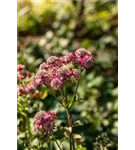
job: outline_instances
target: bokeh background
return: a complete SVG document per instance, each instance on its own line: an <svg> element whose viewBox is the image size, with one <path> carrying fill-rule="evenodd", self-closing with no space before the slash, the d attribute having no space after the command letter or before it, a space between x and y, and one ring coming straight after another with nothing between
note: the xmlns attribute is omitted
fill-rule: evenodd
<svg viewBox="0 0 135 150"><path fill-rule="evenodd" d="M115 0L52 0L33 0L29 1L23 0L18 0L18 22L17 27L18 33L17 58L18 64L25 64L27 69L35 74L40 64L50 56L53 55L59 56L75 50L78 48L82 47L93 53L95 60L94 68L90 71L85 71L82 76L82 81L79 88L78 95L86 100L78 102L80 103L72 108L73 120L80 120L83 122L83 126L79 126L74 129L74 131L83 137L83 142L77 150L101 150L99 145L105 143L103 134L107 134L108 150L116 150L118 145L117 139L118 131L118 116L117 109L118 105L117 96L117 88L118 84L117 79L117 68L118 64L117 59L118 54L117 47L117 29L118 23L117 1ZM58 125L60 126L65 117L65 113L64 111L57 102L46 90L42 98L32 100L29 110L31 120L35 113L42 109L47 110L56 110L60 116ZM20 130L18 137L18 150L24 149L23 144L23 131ZM72 93L74 87L69 89L68 93ZM18 120L22 118L18 118Z"/></svg>

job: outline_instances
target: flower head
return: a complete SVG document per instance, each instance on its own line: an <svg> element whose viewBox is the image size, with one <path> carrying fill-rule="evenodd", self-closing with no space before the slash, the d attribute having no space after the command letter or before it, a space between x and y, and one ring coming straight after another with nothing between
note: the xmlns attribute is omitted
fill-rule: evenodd
<svg viewBox="0 0 135 150"><path fill-rule="evenodd" d="M84 49L85 48L81 48L77 49L74 53L75 55L74 60L75 64L77 64L81 65L82 68L89 69L93 66L94 60L92 54Z"/></svg>
<svg viewBox="0 0 135 150"><path fill-rule="evenodd" d="M83 57L89 53L89 52L84 49L84 48L80 48L76 50L74 54L75 54L76 57Z"/></svg>
<svg viewBox="0 0 135 150"><path fill-rule="evenodd" d="M54 56L50 56L47 60L46 62L49 67L57 67L62 65L61 60L60 61L59 57Z"/></svg>
<svg viewBox="0 0 135 150"><path fill-rule="evenodd" d="M37 73L36 72L36 77L42 78L42 77L46 76L48 72L44 69L39 69ZM41 65L42 65L42 64L41 63Z"/></svg>
<svg viewBox="0 0 135 150"><path fill-rule="evenodd" d="M41 111L37 113L34 118L34 130L36 134L40 131L42 131L46 134L50 134L55 128L55 124L54 120L57 118L57 114L54 112L49 112Z"/></svg>
<svg viewBox="0 0 135 150"><path fill-rule="evenodd" d="M72 76L72 72L71 69L64 67L59 67L61 68L57 69L56 74L56 76L64 82L64 81L68 81L71 77Z"/></svg>
<svg viewBox="0 0 135 150"><path fill-rule="evenodd" d="M80 73L78 69L72 69L72 72L75 79L79 80L80 78Z"/></svg>
<svg viewBox="0 0 135 150"><path fill-rule="evenodd" d="M62 88L63 84L61 80L58 78L56 77L52 79L50 85L52 89L56 90L60 90Z"/></svg>
<svg viewBox="0 0 135 150"><path fill-rule="evenodd" d="M21 80L25 79L25 75L23 74L17 73L17 81L21 81Z"/></svg>
<svg viewBox="0 0 135 150"><path fill-rule="evenodd" d="M68 64L73 61L74 57L74 53L69 53L61 57L60 58L61 62L66 65L67 64Z"/></svg>
<svg viewBox="0 0 135 150"><path fill-rule="evenodd" d="M21 65L17 65L17 71L20 71L25 69L25 66L20 64Z"/></svg>
<svg viewBox="0 0 135 150"><path fill-rule="evenodd" d="M35 86L34 82L31 82L27 84L24 89L25 89L26 93L29 94L27 93L32 93L36 90L36 86Z"/></svg>
<svg viewBox="0 0 135 150"><path fill-rule="evenodd" d="M18 85L17 86L17 95L25 94L26 92L24 88Z"/></svg>
<svg viewBox="0 0 135 150"><path fill-rule="evenodd" d="M85 69L89 69L93 66L94 60L92 55L86 55L83 59L83 66Z"/></svg>
<svg viewBox="0 0 135 150"><path fill-rule="evenodd" d="M73 77L77 80L81 79L80 78L80 73L76 66L79 65L84 69L90 69L93 65L94 60L92 54L83 48L80 48L75 51L76 52L71 52L65 55L60 57L54 56L49 57L46 61L41 64L38 71L36 75L36 78L40 78L41 79L41 83L47 86L47 88L50 88L54 90L60 90L67 81L71 81L72 77Z"/></svg>
<svg viewBox="0 0 135 150"><path fill-rule="evenodd" d="M54 56L50 56L47 60L47 64L51 64L56 63L56 62L58 59L58 57Z"/></svg>
<svg viewBox="0 0 135 150"><path fill-rule="evenodd" d="M31 75L33 74L25 70L25 66L20 64L21 65L17 65L17 80L18 82L25 79L25 78L33 76Z"/></svg>

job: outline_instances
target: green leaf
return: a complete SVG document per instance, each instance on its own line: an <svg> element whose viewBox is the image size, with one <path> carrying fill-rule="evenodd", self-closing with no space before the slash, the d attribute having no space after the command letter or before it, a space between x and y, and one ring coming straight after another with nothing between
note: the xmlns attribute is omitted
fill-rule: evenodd
<svg viewBox="0 0 135 150"><path fill-rule="evenodd" d="M69 138L63 137L65 138L62 138L60 142L61 144Z"/></svg>
<svg viewBox="0 0 135 150"><path fill-rule="evenodd" d="M41 99L45 99L48 95L48 91L46 90L45 90L42 95L41 98Z"/></svg>
<svg viewBox="0 0 135 150"><path fill-rule="evenodd" d="M25 117L27 117L26 113L22 111L21 110L20 114Z"/></svg>
<svg viewBox="0 0 135 150"><path fill-rule="evenodd" d="M78 120L74 122L73 125L74 127L81 126L84 124L79 120Z"/></svg>

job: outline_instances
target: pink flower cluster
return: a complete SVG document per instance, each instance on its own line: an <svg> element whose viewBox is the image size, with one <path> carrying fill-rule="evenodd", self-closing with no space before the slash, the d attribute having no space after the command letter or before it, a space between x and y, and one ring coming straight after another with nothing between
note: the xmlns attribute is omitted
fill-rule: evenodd
<svg viewBox="0 0 135 150"><path fill-rule="evenodd" d="M21 65L17 65L17 81L19 82L23 80L27 77L31 77L33 75L31 73L25 70L25 66L20 64Z"/></svg>
<svg viewBox="0 0 135 150"><path fill-rule="evenodd" d="M22 94L26 94L33 93L37 90L38 85L42 84L41 83L41 79L39 78L34 78L32 82L30 82L27 84L25 84L27 85L23 87L18 85L17 87L17 91L18 95Z"/></svg>
<svg viewBox="0 0 135 150"><path fill-rule="evenodd" d="M24 87L25 93L31 93L35 91L37 89L38 85L42 84L41 83L41 79L39 78L34 78L32 82L29 83Z"/></svg>
<svg viewBox="0 0 135 150"><path fill-rule="evenodd" d="M80 64L82 67L83 68L87 69L91 69L92 65L93 67L94 60L92 54L84 49L85 48L81 48L77 50L76 50L74 54L75 55L75 59L74 60L76 64Z"/></svg>
<svg viewBox="0 0 135 150"><path fill-rule="evenodd" d="M49 57L46 62L43 62L40 66L38 71L36 75L36 77L41 79L41 82L47 86L47 87L52 89L55 90L60 90L63 86L64 83L68 81L71 81L72 76L73 77L77 80L81 79L80 78L80 71L76 68L74 68L78 66L76 65L82 65L80 66L84 69L91 69L91 68L93 65L94 60L92 54L84 49L85 48L79 48L81 49L77 49L75 52L69 53L64 56L59 57L53 56ZM75 67L70 68L68 67L70 63L71 64Z"/></svg>
<svg viewBox="0 0 135 150"><path fill-rule="evenodd" d="M20 71L25 69L25 66L21 64L19 65L17 65L17 71Z"/></svg>
<svg viewBox="0 0 135 150"><path fill-rule="evenodd" d="M35 91L40 83L41 83L41 79L39 78L34 78L32 82L28 83L24 86L25 85L22 86L21 82L26 80L23 80L32 76L32 73L31 73L27 71L26 72L25 66L20 64L21 65L17 65L17 82L18 80L17 91L18 95L23 94L27 94Z"/></svg>
<svg viewBox="0 0 135 150"><path fill-rule="evenodd" d="M34 130L36 135L39 131L43 132L42 131L46 134L50 134L55 128L55 121L53 121L57 118L57 114L54 112L49 112L41 111L37 113L34 118Z"/></svg>
<svg viewBox="0 0 135 150"><path fill-rule="evenodd" d="M65 82L69 82L74 78L77 80L81 79L80 78L80 72L78 69L78 65L79 65L84 69L91 69L93 65L94 61L92 54L84 49L85 48L80 48L73 52L60 57L52 56L48 58L46 62L43 62L40 66L35 78L34 78L32 82L28 83L25 87L22 87L18 85L17 90L18 93L21 94L26 94L34 92L40 84L44 84L49 88L53 89L54 90L60 90L63 86ZM27 77L31 77L32 75L32 74L26 71L24 65L18 65L17 68L17 81L19 82L26 78ZM72 67L69 67L70 64L72 64Z"/></svg>

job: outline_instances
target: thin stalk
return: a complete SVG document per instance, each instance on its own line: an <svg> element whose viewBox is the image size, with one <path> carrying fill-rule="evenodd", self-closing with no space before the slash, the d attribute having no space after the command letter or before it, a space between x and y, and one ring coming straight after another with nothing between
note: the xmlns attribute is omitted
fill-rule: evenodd
<svg viewBox="0 0 135 150"><path fill-rule="evenodd" d="M107 148L105 147L103 147L103 150L107 150Z"/></svg>
<svg viewBox="0 0 135 150"><path fill-rule="evenodd" d="M69 108L71 108L73 104L73 103L76 99L77 92L80 82L80 78L77 83L76 88L74 93L73 98L69 106ZM80 73L80 77L83 70L82 68L79 68Z"/></svg>
<svg viewBox="0 0 135 150"><path fill-rule="evenodd" d="M69 106L69 108L71 108L75 99L76 99L77 91L79 86L80 80L78 80L75 91L73 97L73 98Z"/></svg>
<svg viewBox="0 0 135 150"><path fill-rule="evenodd" d="M29 136L28 125L27 118L24 119L26 119L25 122L26 120L25 125L25 131L26 129L25 134L25 141L26 145L25 145L28 149L29 150L30 150L30 141Z"/></svg>
<svg viewBox="0 0 135 150"><path fill-rule="evenodd" d="M67 119L68 125L69 127L69 117L70 115L69 110L70 109L66 108ZM71 132L69 138L70 146L70 150L72 150L72 141Z"/></svg>
<svg viewBox="0 0 135 150"><path fill-rule="evenodd" d="M65 98L63 88L61 89L63 90L60 90L62 96L62 100L59 101L61 105L65 108L66 108L64 104L63 105L63 101Z"/></svg>
<svg viewBox="0 0 135 150"><path fill-rule="evenodd" d="M56 143L60 150L63 150L60 146L56 139L54 139L55 143Z"/></svg>
<svg viewBox="0 0 135 150"><path fill-rule="evenodd" d="M28 113L27 109L26 111L27 115L26 113L27 121L27 126L29 137L29 146L31 147L32 134L31 131L30 122L28 114ZM27 106L28 110L29 108L28 100L30 99L27 99Z"/></svg>
<svg viewBox="0 0 135 150"><path fill-rule="evenodd" d="M65 100L66 104L67 107L68 103L66 92L66 87L64 86L61 91L62 92L63 100Z"/></svg>
<svg viewBox="0 0 135 150"><path fill-rule="evenodd" d="M41 148L41 141L39 139L39 143L38 148L40 150Z"/></svg>
<svg viewBox="0 0 135 150"><path fill-rule="evenodd" d="M73 150L75 150L75 143L73 137L73 133L72 135L72 139L73 145L72 143L73 147Z"/></svg>
<svg viewBox="0 0 135 150"><path fill-rule="evenodd" d="M31 139L31 133L30 132L29 119L27 115L26 120L27 132L27 138L28 142L27 140L28 144L28 150L30 150L30 145L31 141L30 143Z"/></svg>
<svg viewBox="0 0 135 150"><path fill-rule="evenodd" d="M71 128L71 132L69 138L70 146L70 150L75 150L75 145L72 132L72 130ZM73 125L70 125L69 117L70 115L69 109L66 109L67 116L68 126L72 128L72 126Z"/></svg>
<svg viewBox="0 0 135 150"><path fill-rule="evenodd" d="M66 109L67 119L67 123L68 121L69 111L70 110Z"/></svg>
<svg viewBox="0 0 135 150"><path fill-rule="evenodd" d="M31 145L31 141L32 133L31 135L30 125L28 113L27 109L25 110L26 118L25 119L26 123L25 121L26 128L26 132L25 130L26 136L25 134L26 138L26 142L28 147L28 150L30 150ZM25 102L27 108L28 108L28 97L26 100L26 104Z"/></svg>
<svg viewBox="0 0 135 150"><path fill-rule="evenodd" d="M72 150L72 136L71 133L69 139L70 137L70 150Z"/></svg>
<svg viewBox="0 0 135 150"><path fill-rule="evenodd" d="M66 93L66 87L64 85L64 92L63 90L64 94L66 105L68 105L68 99Z"/></svg>
<svg viewBox="0 0 135 150"><path fill-rule="evenodd" d="M64 100L65 97L64 94L65 96L64 92L63 87L60 91L62 96L62 100Z"/></svg>

